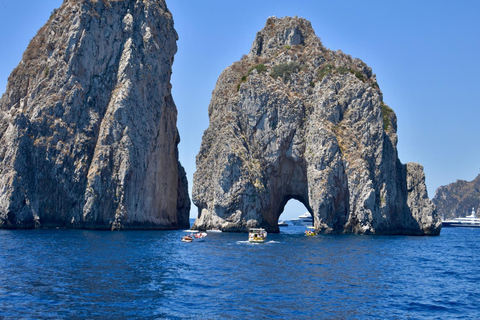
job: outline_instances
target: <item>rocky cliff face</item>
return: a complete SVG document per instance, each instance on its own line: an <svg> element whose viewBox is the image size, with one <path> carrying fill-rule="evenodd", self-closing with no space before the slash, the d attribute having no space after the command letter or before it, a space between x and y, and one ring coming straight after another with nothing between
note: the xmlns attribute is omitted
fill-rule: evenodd
<svg viewBox="0 0 480 320"><path fill-rule="evenodd" d="M385 104L374 74L366 64L339 51L330 51L324 47L307 20L298 18L268 19L265 28L258 33L249 54L226 69L219 78L209 107L210 125L204 134L200 151L197 157L197 170L194 176L193 200L200 212L193 228L204 229L218 227L226 231L244 231L250 227L263 227L272 232L278 232L278 220L287 201L293 198L302 202L313 216L315 229L327 233L389 234L435 235L439 233L441 225L432 202L428 199L422 167L417 164L401 164L397 155L396 114Z"/></svg>
<svg viewBox="0 0 480 320"><path fill-rule="evenodd" d="M184 171L178 160L177 145L180 141L176 126L176 108L171 95L170 75L176 47L177 34L174 29L172 16L162 0L126 1L68 0L58 9L30 43L19 65L9 77L7 89L0 102L0 228L22 228L55 226L103 229L134 228L160 229L184 227L189 225L188 219L190 203Z"/></svg>
<svg viewBox="0 0 480 320"><path fill-rule="evenodd" d="M437 208L438 214L446 219L457 217L463 217L470 214L473 207L478 213L478 209L480 206L480 174L472 181L457 180L456 182L448 185L439 187L436 191L433 201Z"/></svg>

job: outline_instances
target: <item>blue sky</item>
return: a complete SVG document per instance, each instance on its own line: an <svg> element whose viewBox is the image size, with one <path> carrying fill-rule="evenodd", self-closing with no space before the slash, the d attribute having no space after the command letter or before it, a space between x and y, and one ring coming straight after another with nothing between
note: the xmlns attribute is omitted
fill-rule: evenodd
<svg viewBox="0 0 480 320"><path fill-rule="evenodd" d="M418 162L424 165L429 196L433 197L437 187L462 179L470 181L480 173L480 100L478 96L480 92L480 0L395 1L315 0L265 0L221 1L167 0L167 4L173 15L176 29L180 37L172 75L173 96L178 110L178 126L182 141L179 146L180 159L187 172L190 191L192 186L195 161L203 132L208 126L208 106L217 78L224 69L249 51L257 31L263 28L268 17L299 16L309 20L325 47L344 52L361 59L373 69L387 104L396 112L398 118L399 156L402 162ZM4 92L8 76L19 61L30 40L47 20L53 10L61 5L62 0L0 0L0 95ZM280 219L287 219L303 213L305 207L292 199ZM196 216L196 209L193 205L191 216Z"/></svg>

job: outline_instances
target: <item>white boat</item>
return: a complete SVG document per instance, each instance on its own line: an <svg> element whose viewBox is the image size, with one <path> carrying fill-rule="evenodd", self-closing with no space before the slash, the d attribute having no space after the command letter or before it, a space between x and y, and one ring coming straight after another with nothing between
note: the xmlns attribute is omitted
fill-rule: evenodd
<svg viewBox="0 0 480 320"><path fill-rule="evenodd" d="M278 222L278 226L281 227L286 227L289 225L283 220L282 220Z"/></svg>
<svg viewBox="0 0 480 320"><path fill-rule="evenodd" d="M181 241L184 242L190 243L193 242L193 237L192 237L188 235L184 235L186 236L182 237Z"/></svg>
<svg viewBox="0 0 480 320"><path fill-rule="evenodd" d="M252 243L261 243L265 242L266 236L267 238L267 233L265 229L259 228L253 228L249 229L249 236L248 241Z"/></svg>
<svg viewBox="0 0 480 320"><path fill-rule="evenodd" d="M212 228L214 229L210 229L206 230L206 232L213 233L222 233L222 232L221 230L217 228Z"/></svg>
<svg viewBox="0 0 480 320"><path fill-rule="evenodd" d="M480 228L480 218L476 218L475 211L473 207L471 215L467 215L465 218L456 218L449 220L443 221L442 223L442 227L448 227L457 228L461 227L466 228Z"/></svg>
<svg viewBox="0 0 480 320"><path fill-rule="evenodd" d="M298 226L312 226L313 224L313 219L310 213L308 212L307 212L302 215L301 215L297 218L290 219L293 225Z"/></svg>
<svg viewBox="0 0 480 320"><path fill-rule="evenodd" d="M193 236L196 242L197 241L203 241L207 235L207 233L205 232L197 232L199 233L195 233Z"/></svg>

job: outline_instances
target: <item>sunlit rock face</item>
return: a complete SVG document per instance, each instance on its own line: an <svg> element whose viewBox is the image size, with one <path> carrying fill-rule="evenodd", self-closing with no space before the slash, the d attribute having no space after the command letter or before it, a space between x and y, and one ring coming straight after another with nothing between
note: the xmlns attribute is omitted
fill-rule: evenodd
<svg viewBox="0 0 480 320"><path fill-rule="evenodd" d="M278 232L278 220L288 199L298 199L313 216L315 229L325 233L394 234L437 235L441 225L432 202L428 199L422 166L415 164L402 165L397 156L396 114L386 105L372 70L363 62L341 52L326 49L314 32L309 22L300 18L273 18L268 19L265 28L258 32L249 54L225 69L218 79L209 108L210 125L204 134L197 160L197 170L194 175L193 200L198 209L198 217L193 227L199 229L220 228L225 231L245 231L251 227L262 227L271 232Z"/></svg>
<svg viewBox="0 0 480 320"><path fill-rule="evenodd" d="M20 63L9 78L7 89L0 101L0 228L66 227L102 229L170 229L188 226L190 204L185 173L178 160L177 144L180 140L176 125L177 111L171 95L170 75L176 47L177 34L173 26L173 19L164 1L94 1L64 1L30 43Z"/></svg>

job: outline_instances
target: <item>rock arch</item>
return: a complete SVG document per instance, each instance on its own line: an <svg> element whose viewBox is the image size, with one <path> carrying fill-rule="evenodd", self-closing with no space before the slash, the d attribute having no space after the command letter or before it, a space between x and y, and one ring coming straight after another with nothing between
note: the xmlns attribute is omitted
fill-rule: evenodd
<svg viewBox="0 0 480 320"><path fill-rule="evenodd" d="M286 202L292 198L298 199L313 213L315 229L324 233L439 234L441 224L433 206L426 193L422 166L414 164L404 165L397 158L396 114L385 104L374 74L366 64L339 51L335 52L324 48L308 21L300 18L273 18L268 19L265 28L258 33L249 55L224 70L217 82L209 108L210 126L204 133L193 184L193 200L198 209L198 216L193 228L201 229L220 228L225 231L246 231L251 227L264 227L270 232L278 232L278 218ZM292 43L292 34L303 41Z"/></svg>

